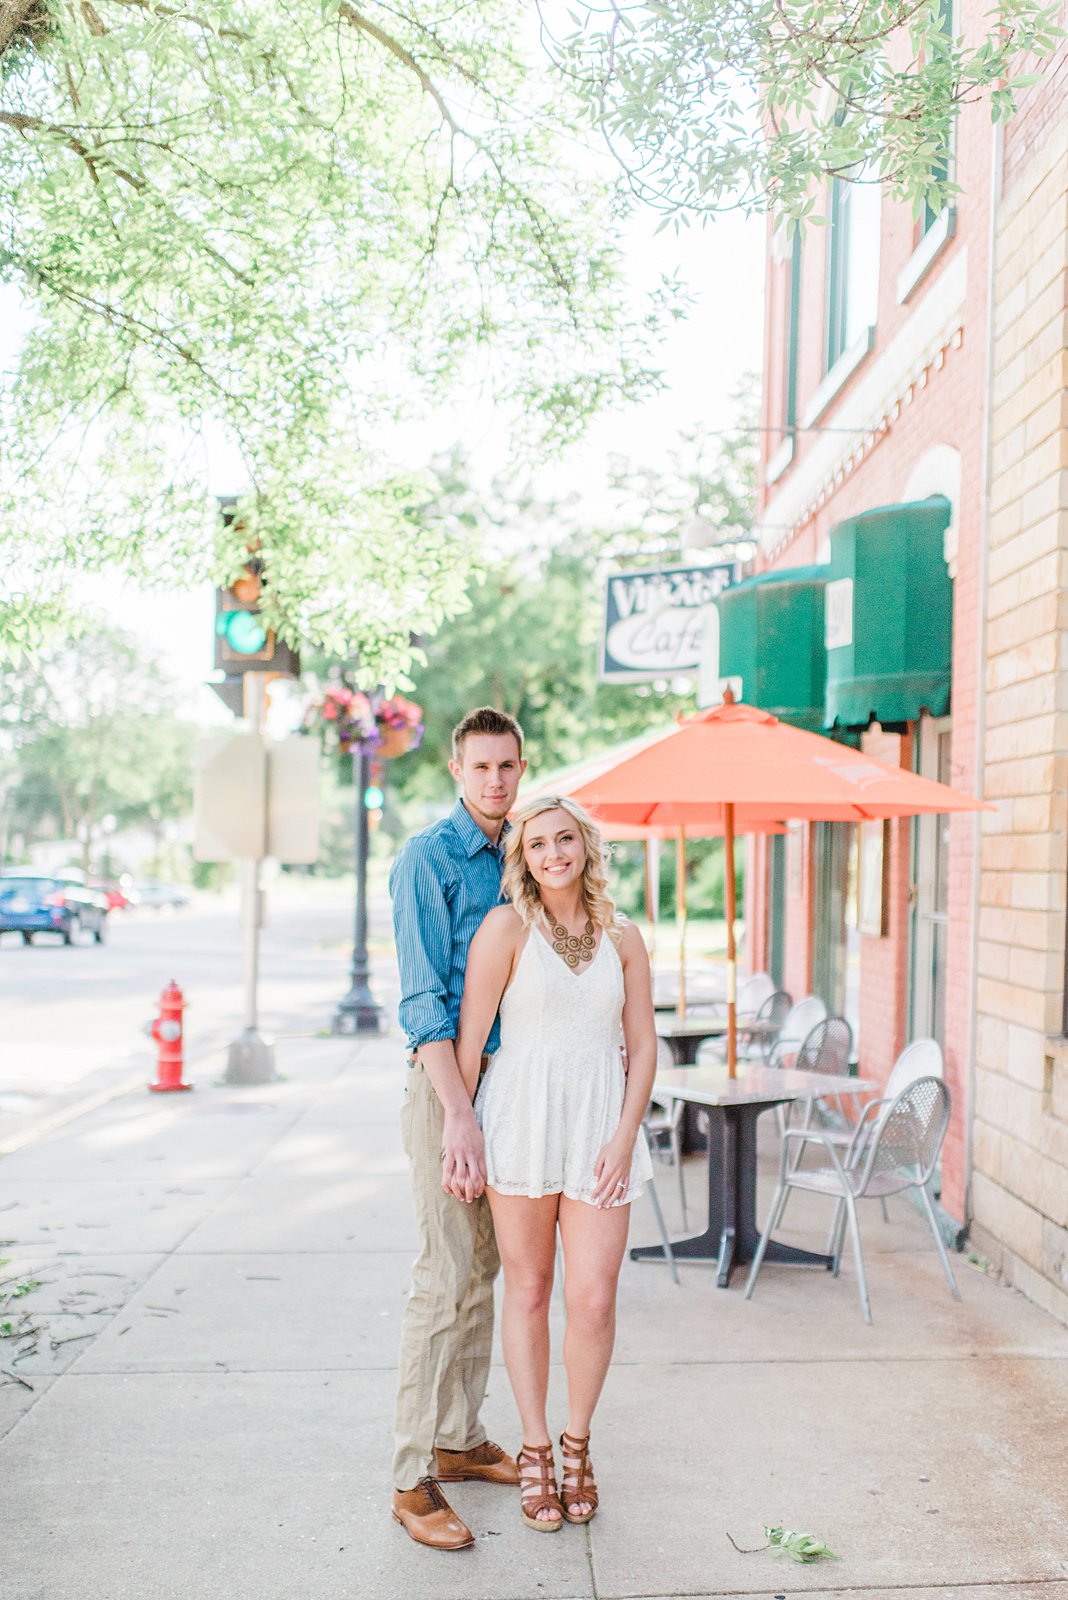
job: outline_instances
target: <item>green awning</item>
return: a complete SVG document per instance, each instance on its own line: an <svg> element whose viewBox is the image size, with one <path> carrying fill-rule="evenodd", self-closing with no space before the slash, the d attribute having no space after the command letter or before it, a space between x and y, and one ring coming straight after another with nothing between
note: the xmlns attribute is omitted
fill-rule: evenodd
<svg viewBox="0 0 1068 1600"><path fill-rule="evenodd" d="M824 625L824 584L829 568L818 565L769 572L723 590L716 600L719 617L719 673L722 678L741 678L743 701L769 711L783 721L812 730L820 730L823 721L825 676Z"/></svg>
<svg viewBox="0 0 1068 1600"><path fill-rule="evenodd" d="M951 519L951 505L944 497L933 497L918 503L893 505L866 512L833 527L825 599L826 684L825 727L865 727L874 719L884 725L911 722L925 710L938 717L948 712L951 688L952 584L943 554L944 533Z"/></svg>

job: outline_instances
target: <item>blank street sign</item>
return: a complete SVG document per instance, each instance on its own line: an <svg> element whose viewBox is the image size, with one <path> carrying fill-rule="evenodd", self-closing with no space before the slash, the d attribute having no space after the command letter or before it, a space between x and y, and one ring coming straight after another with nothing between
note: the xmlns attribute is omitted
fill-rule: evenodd
<svg viewBox="0 0 1068 1600"><path fill-rule="evenodd" d="M194 858L208 863L271 856L285 863L312 863L318 858L318 823L319 745L314 739L294 735L280 742L255 733L221 733L202 736L197 745L194 776Z"/></svg>

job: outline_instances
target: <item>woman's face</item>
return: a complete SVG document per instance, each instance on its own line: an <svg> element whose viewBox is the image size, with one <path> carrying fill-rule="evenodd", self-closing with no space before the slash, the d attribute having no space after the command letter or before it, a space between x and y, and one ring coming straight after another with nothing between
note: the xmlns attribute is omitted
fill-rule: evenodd
<svg viewBox="0 0 1068 1600"><path fill-rule="evenodd" d="M545 812L532 819L525 827L523 845L524 861L539 888L561 889L571 887L581 879L586 860L585 846L576 824L565 810L557 808Z"/></svg>

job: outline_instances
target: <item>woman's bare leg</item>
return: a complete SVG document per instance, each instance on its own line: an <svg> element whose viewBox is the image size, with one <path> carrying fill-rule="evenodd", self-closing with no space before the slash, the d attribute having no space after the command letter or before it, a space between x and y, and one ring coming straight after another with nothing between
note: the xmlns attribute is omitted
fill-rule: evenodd
<svg viewBox="0 0 1068 1600"><path fill-rule="evenodd" d="M617 1284L628 1234L630 1206L605 1209L560 1196L559 1221L564 1257L564 1280L567 1321L564 1345L564 1357L568 1387L568 1436L579 1439L586 1438L611 1358L615 1337ZM590 1509L585 1501L575 1506L578 1513Z"/></svg>
<svg viewBox="0 0 1068 1600"><path fill-rule="evenodd" d="M554 1273L557 1213L562 1196L555 1194L538 1199L504 1195L487 1187L504 1281L501 1330L505 1362L521 1419L522 1443L534 1446L549 1444L546 1409L549 1368L549 1338L548 1315ZM541 1512L538 1517L558 1521L559 1513Z"/></svg>

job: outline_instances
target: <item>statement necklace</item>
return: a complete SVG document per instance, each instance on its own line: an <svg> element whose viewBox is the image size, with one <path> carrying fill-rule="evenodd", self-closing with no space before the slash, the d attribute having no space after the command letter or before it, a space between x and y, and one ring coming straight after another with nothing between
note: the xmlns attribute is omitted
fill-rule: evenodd
<svg viewBox="0 0 1068 1600"><path fill-rule="evenodd" d="M596 942L594 924L588 918L582 936L571 935L562 923L552 924L553 950L561 956L570 968L576 968L580 962L591 962Z"/></svg>

